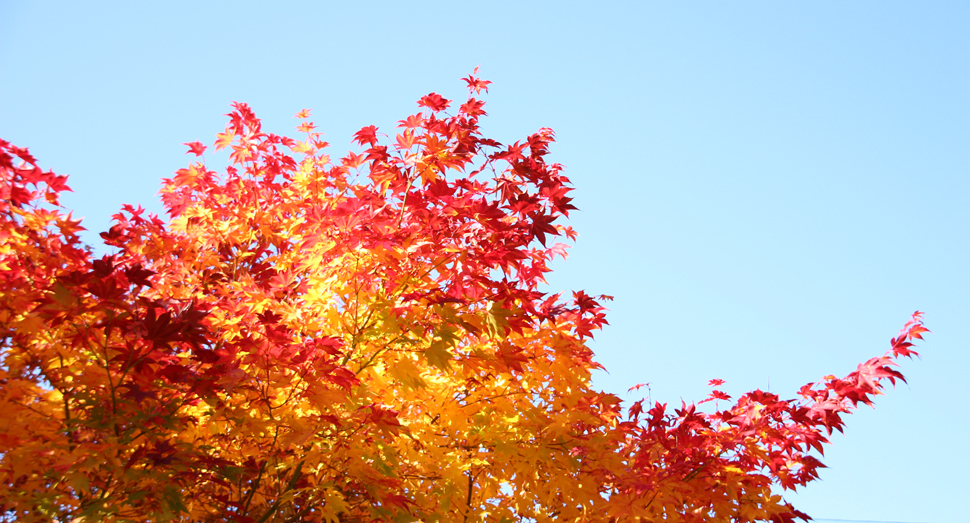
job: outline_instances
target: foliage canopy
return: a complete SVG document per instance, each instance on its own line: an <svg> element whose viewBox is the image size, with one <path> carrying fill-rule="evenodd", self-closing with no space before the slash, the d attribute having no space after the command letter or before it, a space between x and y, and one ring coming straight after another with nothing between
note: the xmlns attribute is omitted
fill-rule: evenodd
<svg viewBox="0 0 970 523"><path fill-rule="evenodd" d="M393 140L370 125L354 135L363 150L333 161L306 110L298 113L300 140L266 133L248 105L236 103L214 149L229 149L231 164L221 176L198 160L165 181L161 192L169 222L126 205L102 237L112 253L96 259L76 235L82 226L58 206L67 178L41 170L28 151L0 140L0 521L235 521L247 523L311 521L788 521L803 516L771 488L793 489L816 479L826 435L843 427L842 416L903 376L893 367L925 330L918 311L891 344L890 352L861 364L853 374L804 386L793 401L760 390L731 402L712 379L714 412L639 401L624 409L618 397L592 389L590 336L605 324L604 296L543 294L538 289L552 257L566 255L561 238L574 238L574 231L560 222L573 208L562 166L546 161L554 132L544 128L520 142L504 146L479 132L488 82L468 76L469 99L450 114L451 101L433 93L419 99L420 112L403 119ZM189 151L202 158L207 146L192 141Z"/></svg>

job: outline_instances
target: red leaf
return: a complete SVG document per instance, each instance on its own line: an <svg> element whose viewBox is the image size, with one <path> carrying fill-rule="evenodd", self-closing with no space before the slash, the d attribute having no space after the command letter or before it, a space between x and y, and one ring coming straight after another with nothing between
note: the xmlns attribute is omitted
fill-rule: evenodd
<svg viewBox="0 0 970 523"><path fill-rule="evenodd" d="M363 155L349 152L347 156L341 159L342 166L349 168L356 168L363 164L366 161L366 157Z"/></svg>
<svg viewBox="0 0 970 523"><path fill-rule="evenodd" d="M553 246L546 250L547 257L551 260L557 255L561 256L565 260L567 256L566 249L570 247L565 244L561 243L557 243L553 245Z"/></svg>
<svg viewBox="0 0 970 523"><path fill-rule="evenodd" d="M541 214L537 212L531 215L533 222L531 228L531 232L534 237L539 240L542 245L545 246L546 238L545 233L553 234L554 235L559 233L552 222L556 220L556 216L553 215Z"/></svg>
<svg viewBox="0 0 970 523"><path fill-rule="evenodd" d="M711 398L719 400L728 400L732 397L727 394L719 390L714 390L710 395Z"/></svg>
<svg viewBox="0 0 970 523"><path fill-rule="evenodd" d="M475 117L487 114L483 109L486 102L474 99L470 99L460 107L460 112Z"/></svg>
<svg viewBox="0 0 970 523"><path fill-rule="evenodd" d="M153 271L146 269L140 263L128 268L124 271L126 276L132 284L151 287L151 283L147 278L155 274L155 271Z"/></svg>
<svg viewBox="0 0 970 523"><path fill-rule="evenodd" d="M425 120L424 115L419 113L414 115L409 116L404 120L400 120L398 123L398 127L404 127L408 129L414 129L420 127Z"/></svg>
<svg viewBox="0 0 970 523"><path fill-rule="evenodd" d="M189 147L189 151L186 152L186 154L193 153L197 156L202 156L207 147L201 143L197 141L193 142L185 143L182 145L186 145Z"/></svg>
<svg viewBox="0 0 970 523"><path fill-rule="evenodd" d="M417 105L427 107L435 112L441 111L445 109L450 105L450 101L435 93L430 93L419 100Z"/></svg>
<svg viewBox="0 0 970 523"><path fill-rule="evenodd" d="M909 336L915 338L919 339L923 339L920 333L928 332L932 332L926 328L921 325L915 325L908 332Z"/></svg>
<svg viewBox="0 0 970 523"><path fill-rule="evenodd" d="M644 386L648 386L649 388L650 383L640 383L628 389L628 392L632 392L638 390Z"/></svg>
<svg viewBox="0 0 970 523"><path fill-rule="evenodd" d="M493 82L486 80L482 80L471 75L467 76L469 77L463 79L466 83L470 92L473 91L478 94L483 90L488 91L488 85ZM477 67L475 71L477 72Z"/></svg>
<svg viewBox="0 0 970 523"><path fill-rule="evenodd" d="M372 146L377 143L376 133L378 129L376 126L373 125L364 127L354 135L354 140L362 146L368 144Z"/></svg>

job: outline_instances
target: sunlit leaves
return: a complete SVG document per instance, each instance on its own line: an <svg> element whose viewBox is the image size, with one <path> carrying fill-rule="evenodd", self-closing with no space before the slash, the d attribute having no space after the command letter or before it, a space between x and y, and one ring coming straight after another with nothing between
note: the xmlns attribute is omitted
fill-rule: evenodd
<svg viewBox="0 0 970 523"><path fill-rule="evenodd" d="M686 402L676 408L642 399L625 408L618 397L591 389L591 371L599 367L586 343L606 322L605 295L546 295L540 289L553 257L564 257L575 232L562 222L573 208L570 183L559 164L547 163L555 135L545 128L509 146L482 136L478 124L485 102L471 96L449 116L450 101L434 92L419 99L420 112L403 118L393 139L367 125L353 136L358 148L333 164L306 108L298 113L301 141L268 133L248 105L234 102L225 131L216 135L215 150L229 149L230 164L222 174L206 168L201 142L185 143L200 160L176 171L160 190L169 221L126 205L102 237L110 253L96 260L76 237L81 225L56 207L67 178L41 171L28 151L0 141L0 476L0 520L35 521L543 521L789 521L801 515L770 488L794 489L817 478L825 436L844 427L843 415L903 377L894 367L926 330L917 312L882 357L870 359L845 378L830 377L802 388L797 402L758 390L732 400L713 379L707 413ZM488 92L488 80L465 78L470 96Z"/></svg>

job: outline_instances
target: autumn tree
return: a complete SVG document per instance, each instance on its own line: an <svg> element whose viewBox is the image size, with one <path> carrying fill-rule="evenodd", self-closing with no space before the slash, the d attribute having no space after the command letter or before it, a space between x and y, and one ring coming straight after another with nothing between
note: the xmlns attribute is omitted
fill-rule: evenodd
<svg viewBox="0 0 970 523"><path fill-rule="evenodd" d="M511 146L483 137L478 129L489 82L468 76L468 100L458 106L434 92L419 99L420 111L400 121L392 139L371 125L354 135L362 150L333 161L306 110L300 112L299 139L266 133L248 105L236 103L214 149L228 149L231 165L220 175L206 167L202 143L185 144L200 158L165 181L161 193L168 221L126 205L103 236L108 254L98 257L78 239L80 224L58 206L67 178L43 171L28 151L0 140L0 521L233 521L250 523L312 521L788 521L803 516L778 494L816 479L826 435L843 427L842 415L879 393L884 383L901 379L893 359L914 354L911 342L926 331L917 312L882 357L873 358L845 378L830 377L800 389L797 401L759 390L733 402L715 387L710 397L728 405L708 414L695 406L635 403L624 409L618 397L591 388L591 371L598 368L586 343L605 323L604 296L545 294L538 290L554 256L566 256L562 240L576 235L563 221L573 208L562 166L547 161L554 133L546 128Z"/></svg>

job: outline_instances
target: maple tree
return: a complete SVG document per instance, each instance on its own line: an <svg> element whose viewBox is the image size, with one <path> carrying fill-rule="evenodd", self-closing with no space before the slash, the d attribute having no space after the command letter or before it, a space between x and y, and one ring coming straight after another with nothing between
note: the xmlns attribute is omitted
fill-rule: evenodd
<svg viewBox="0 0 970 523"><path fill-rule="evenodd" d="M220 176L199 159L164 181L161 196L170 221L126 205L102 236L111 253L98 257L79 240L80 222L60 210L58 194L67 189L66 177L43 171L27 150L0 140L0 521L399 521L788 521L806 517L776 493L816 480L826 436L843 428L843 416L901 377L894 359L915 355L911 343L926 331L918 311L891 343L891 349L842 379L829 376L798 391L798 401L756 390L731 402L712 379L714 411L640 401L624 408L617 396L592 389L591 372L598 367L586 342L605 324L604 296L544 294L538 290L553 256L566 256L560 238L575 239L575 231L560 222L573 208L562 166L546 161L554 135L547 129L505 146L479 133L488 81L468 76L469 99L450 114L451 101L433 93L419 99L420 112L403 119L393 140L369 125L354 135L362 150L332 161L306 110L298 113L300 140L266 133L248 105L235 102L226 131L217 135L215 150L228 149L231 163ZM189 152L202 157L208 147L192 141Z"/></svg>

